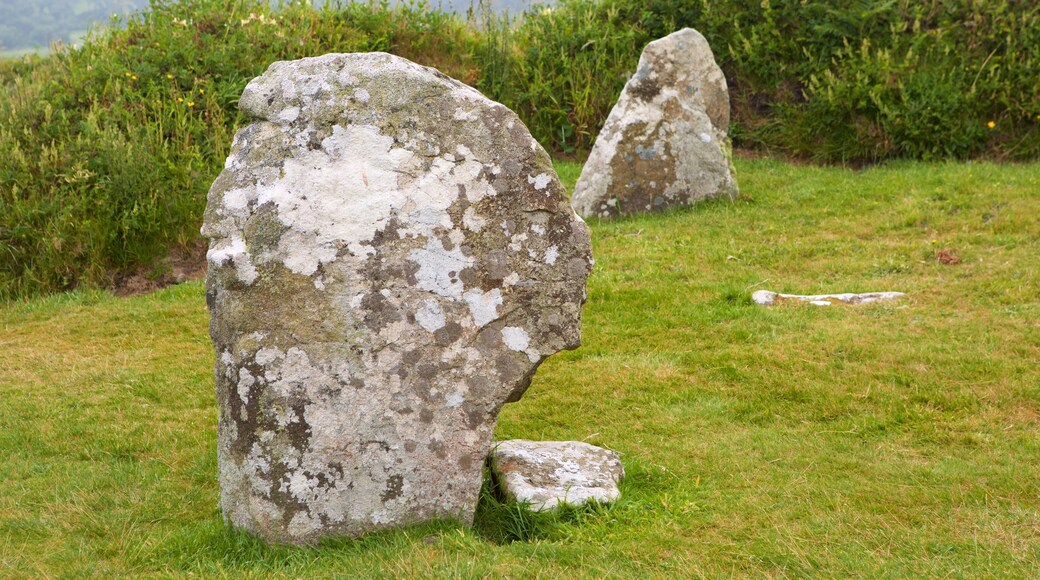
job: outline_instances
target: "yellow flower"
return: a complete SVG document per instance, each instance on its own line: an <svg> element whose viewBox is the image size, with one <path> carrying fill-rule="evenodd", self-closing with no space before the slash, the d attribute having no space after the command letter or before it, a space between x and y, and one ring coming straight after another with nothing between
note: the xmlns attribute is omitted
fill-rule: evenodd
<svg viewBox="0 0 1040 580"><path fill-rule="evenodd" d="M128 78L132 75L131 74L130 72L126 72L124 73L127 78Z"/></svg>
<svg viewBox="0 0 1040 580"><path fill-rule="evenodd" d="M167 73L166 76L167 79L173 79L173 75L169 73Z"/></svg>
<svg viewBox="0 0 1040 580"><path fill-rule="evenodd" d="M131 75L131 79L136 81L138 77L135 75Z"/></svg>
<svg viewBox="0 0 1040 580"><path fill-rule="evenodd" d="M183 98L179 97L178 96L177 101L178 103L182 103L183 102Z"/></svg>
<svg viewBox="0 0 1040 580"><path fill-rule="evenodd" d="M991 129L995 128L996 124L994 121L989 121L987 124L987 126Z"/></svg>
<svg viewBox="0 0 1040 580"><path fill-rule="evenodd" d="M192 101L188 101L187 104L188 107L193 107L195 103Z"/></svg>
<svg viewBox="0 0 1040 580"><path fill-rule="evenodd" d="M200 88L199 90L199 94L204 94L204 89Z"/></svg>

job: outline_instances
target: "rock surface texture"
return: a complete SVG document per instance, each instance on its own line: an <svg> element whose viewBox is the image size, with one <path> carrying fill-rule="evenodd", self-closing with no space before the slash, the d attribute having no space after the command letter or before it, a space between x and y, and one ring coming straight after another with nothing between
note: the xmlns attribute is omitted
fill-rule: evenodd
<svg viewBox="0 0 1040 580"><path fill-rule="evenodd" d="M854 304L866 304L897 299L906 295L901 292L842 293L838 294L812 295L781 294L765 290L760 290L752 293L752 301L760 305L769 306L789 300L802 301L818 306L829 306L835 303Z"/></svg>
<svg viewBox="0 0 1040 580"><path fill-rule="evenodd" d="M621 496L617 485L625 474L618 453L578 441L544 441L510 440L497 443L491 453L491 470L507 498L530 504L531 509L538 511L554 509L563 503L579 506L593 500L603 503L614 501Z"/></svg>
<svg viewBox="0 0 1040 580"><path fill-rule="evenodd" d="M441 73L388 54L334 54L274 64L245 88L239 106L253 121L237 134L224 168L209 192L203 235L209 239L207 293L216 358L216 380L219 409L218 446L222 510L227 521L273 542L310 543L326 536L354 536L371 530L446 517L472 520L499 408L523 395L537 366L550 354L579 346L581 309L592 263L588 228L570 208L548 156L512 111Z"/></svg>
<svg viewBox="0 0 1040 580"><path fill-rule="evenodd" d="M687 28L647 44L641 56L635 75L629 80L600 133L576 186L572 202L577 212L585 217L613 218L619 215L660 211L714 197L734 198L738 192L732 164L728 133L730 111L727 83L704 37L696 31Z"/></svg>

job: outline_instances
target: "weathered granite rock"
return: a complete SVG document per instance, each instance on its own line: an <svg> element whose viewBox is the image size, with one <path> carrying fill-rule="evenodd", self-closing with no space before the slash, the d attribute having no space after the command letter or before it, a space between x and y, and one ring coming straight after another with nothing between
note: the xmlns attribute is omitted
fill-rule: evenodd
<svg viewBox="0 0 1040 580"><path fill-rule="evenodd" d="M570 208L549 158L512 111L436 71L387 54L337 54L273 64L245 88L239 106L254 121L237 134L224 170L210 189L203 233L210 241L207 293L215 352L219 408L218 450L222 510L229 523L276 542L307 543L329 535L358 535L366 531L444 517L472 520L494 425L501 406L522 396L539 364L550 354L579 346L581 307L592 262L588 229Z"/></svg>
<svg viewBox="0 0 1040 580"><path fill-rule="evenodd" d="M768 306L787 300L803 301L818 306L829 306L836 302L847 304L867 304L875 302L892 300L905 296L902 292L843 293L839 294L809 295L781 294L766 290L760 290L752 293L752 301L759 305Z"/></svg>
<svg viewBox="0 0 1040 580"><path fill-rule="evenodd" d="M578 441L546 441L510 440L497 443L491 453L491 471L506 496L511 499L529 504L531 509L538 511L554 509L563 503L579 506L593 500L603 503L614 501L621 496L617 484L625 475L618 453Z"/></svg>
<svg viewBox="0 0 1040 580"><path fill-rule="evenodd" d="M660 211L714 197L734 198L738 192L732 164L728 132L730 108L726 81L704 37L695 30L687 28L647 44L641 56L636 73L628 82L600 132L576 186L572 201L577 212L585 217L613 218L619 215Z"/></svg>

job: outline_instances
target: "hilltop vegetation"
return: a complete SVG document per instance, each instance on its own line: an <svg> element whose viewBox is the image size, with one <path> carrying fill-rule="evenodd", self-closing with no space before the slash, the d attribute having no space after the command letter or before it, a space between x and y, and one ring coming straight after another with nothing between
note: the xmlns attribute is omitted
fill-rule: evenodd
<svg viewBox="0 0 1040 580"><path fill-rule="evenodd" d="M564 0L553 8L534 7L514 22L489 13L446 14L420 3L391 8L387 3L315 9L301 2L276 8L261 0L153 0L150 9L74 49L43 58L0 63L0 298L87 286L107 286L134 271L160 276L170 249L195 245L207 187L219 171L236 128L244 122L234 105L245 83L272 62L337 51L387 51L438 68L513 108L551 153L581 157L589 148L646 42L685 25L700 29L710 41L732 89L734 144L830 162L871 162L894 158L957 159L984 156L1006 159L1034 159L1040 150L1040 7L1013 0L949 0L939 3L858 0L840 8L823 1Z"/></svg>
<svg viewBox="0 0 1040 580"><path fill-rule="evenodd" d="M149 6L149 0L30 0L0 0L0 53L40 49L47 50L55 40L67 44L79 42L94 26L107 24L114 15L126 15ZM485 3L496 12L520 13L530 4L529 0L491 0ZM473 0L433 0L430 5L445 11L463 14L477 3ZM313 5L320 6L327 4L344 4L352 0L310 0ZM400 4L400 0L396 0L390 4Z"/></svg>

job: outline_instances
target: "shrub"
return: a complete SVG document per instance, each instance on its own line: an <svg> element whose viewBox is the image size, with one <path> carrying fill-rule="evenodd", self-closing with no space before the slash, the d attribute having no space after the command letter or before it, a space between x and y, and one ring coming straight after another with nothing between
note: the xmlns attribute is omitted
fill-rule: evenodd
<svg viewBox="0 0 1040 580"><path fill-rule="evenodd" d="M632 26L620 4L614 0L562 0L557 7L534 6L514 25L508 19L486 20L486 47L481 64L485 73L477 86L485 93L516 111L543 145L556 153L584 153L588 151L627 79L627 73L633 72L643 45L649 40L639 26Z"/></svg>

